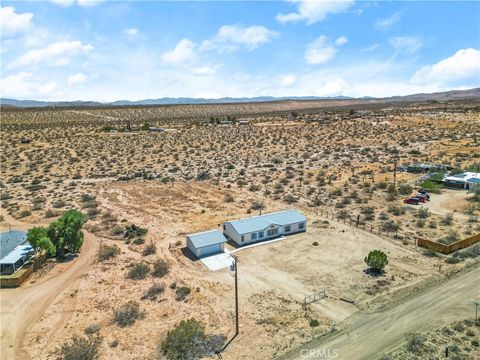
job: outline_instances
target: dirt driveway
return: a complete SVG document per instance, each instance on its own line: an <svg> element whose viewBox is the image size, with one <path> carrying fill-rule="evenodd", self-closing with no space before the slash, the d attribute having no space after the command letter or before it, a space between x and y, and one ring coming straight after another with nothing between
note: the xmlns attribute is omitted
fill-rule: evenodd
<svg viewBox="0 0 480 360"><path fill-rule="evenodd" d="M93 234L85 232L85 240L80 255L72 261L59 264L46 276L42 278L37 282L13 289L0 289L1 325L1 360L14 359L31 359L30 355L22 346L23 340L28 332L29 327L36 323L42 316L45 311L65 289L78 287L78 283L82 274L87 271L96 254L98 242ZM53 324L50 328L45 330L44 336L48 337L59 328L58 324Z"/></svg>
<svg viewBox="0 0 480 360"><path fill-rule="evenodd" d="M460 319L474 317L474 308L473 301L479 297L480 293L479 279L480 275L480 267L477 265L469 271L453 277L439 285L414 295L387 311L372 313L361 313L351 319L346 329L339 332L330 337L316 340L289 353L281 358L290 359L328 359L325 354L330 353L330 358L347 359L351 360L362 359L375 359L401 345L405 340L404 334L408 332L420 332L439 327Z"/></svg>

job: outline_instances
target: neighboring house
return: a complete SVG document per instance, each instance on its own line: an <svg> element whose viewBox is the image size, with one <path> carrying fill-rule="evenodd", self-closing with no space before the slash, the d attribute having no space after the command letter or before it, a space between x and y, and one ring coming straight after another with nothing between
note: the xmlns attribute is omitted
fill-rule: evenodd
<svg viewBox="0 0 480 360"><path fill-rule="evenodd" d="M16 230L11 230L0 234L0 263L1 275L9 275L15 273L20 268L21 268L34 252L32 246L27 241L27 232Z"/></svg>
<svg viewBox="0 0 480 360"><path fill-rule="evenodd" d="M444 177L443 181L445 186L448 187L464 189L473 189L480 185L480 173L468 172L457 174Z"/></svg>
<svg viewBox="0 0 480 360"><path fill-rule="evenodd" d="M199 258L205 256L223 252L224 250L224 244L228 241L225 237L220 231L216 230L207 231L191 234L186 236L187 243L187 247L195 256Z"/></svg>
<svg viewBox="0 0 480 360"><path fill-rule="evenodd" d="M223 232L225 236L240 245L244 245L260 241L276 238L284 235L288 235L300 232L306 231L307 219L299 210L287 210L278 212L255 216L243 219L232 221L228 221L223 224Z"/></svg>

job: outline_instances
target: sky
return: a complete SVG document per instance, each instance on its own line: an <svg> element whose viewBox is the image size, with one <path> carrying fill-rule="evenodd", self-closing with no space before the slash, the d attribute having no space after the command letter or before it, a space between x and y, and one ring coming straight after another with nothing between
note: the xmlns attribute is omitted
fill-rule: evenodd
<svg viewBox="0 0 480 360"><path fill-rule="evenodd" d="M90 0L14 1L3 0L0 11L1 40L0 57L1 97L8 98L46 100L84 100L101 101L153 99L164 97L185 97L208 98L272 96L370 96L379 97L480 87L480 1L325 1L193 1L112 1Z"/></svg>

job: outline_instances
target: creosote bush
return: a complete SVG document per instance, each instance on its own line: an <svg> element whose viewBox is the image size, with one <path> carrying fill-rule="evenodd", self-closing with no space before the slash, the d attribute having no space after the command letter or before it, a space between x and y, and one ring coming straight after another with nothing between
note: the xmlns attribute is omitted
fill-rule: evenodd
<svg viewBox="0 0 480 360"><path fill-rule="evenodd" d="M138 319L142 318L142 314L140 310L139 305L136 301L131 300L127 303L118 309L114 311L114 321L118 326L123 327L131 325Z"/></svg>
<svg viewBox="0 0 480 360"><path fill-rule="evenodd" d="M168 273L168 268L169 270L168 264L162 259L158 259L154 262L153 267L152 275L160 278L164 276Z"/></svg>
<svg viewBox="0 0 480 360"><path fill-rule="evenodd" d="M150 268L148 264L142 261L133 265L130 269L127 274L128 279L139 280L143 279L146 277L150 270Z"/></svg>
<svg viewBox="0 0 480 360"><path fill-rule="evenodd" d="M105 244L101 244L97 253L97 257L99 261L104 261L112 258L120 254L120 249L116 244L110 245Z"/></svg>
<svg viewBox="0 0 480 360"><path fill-rule="evenodd" d="M99 349L102 341L102 337L98 335L90 335L86 336L74 335L70 340L70 341L62 345L61 348L57 351L59 359L66 360L94 360L99 358Z"/></svg>

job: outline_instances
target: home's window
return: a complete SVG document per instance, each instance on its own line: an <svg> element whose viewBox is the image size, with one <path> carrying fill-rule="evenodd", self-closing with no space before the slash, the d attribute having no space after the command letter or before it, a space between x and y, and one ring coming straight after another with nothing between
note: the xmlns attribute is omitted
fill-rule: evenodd
<svg viewBox="0 0 480 360"><path fill-rule="evenodd" d="M242 234L241 238L241 242L244 242L244 236Z"/></svg>
<svg viewBox="0 0 480 360"><path fill-rule="evenodd" d="M278 228L275 228L267 230L267 236L272 236L277 234L278 232Z"/></svg>
<svg viewBox="0 0 480 360"><path fill-rule="evenodd" d="M299 223L298 228L300 229L304 229L304 225L306 224L303 223Z"/></svg>
<svg viewBox="0 0 480 360"><path fill-rule="evenodd" d="M251 236L251 240L256 240L257 238L257 233L252 233Z"/></svg>
<svg viewBox="0 0 480 360"><path fill-rule="evenodd" d="M290 232L291 230L291 226L289 225L287 226L285 226L285 232Z"/></svg>
<svg viewBox="0 0 480 360"><path fill-rule="evenodd" d="M264 232L262 231L258 233L258 238L263 238L264 236Z"/></svg>
<svg viewBox="0 0 480 360"><path fill-rule="evenodd" d="M224 223L223 228L224 232L226 228L225 224Z"/></svg>

